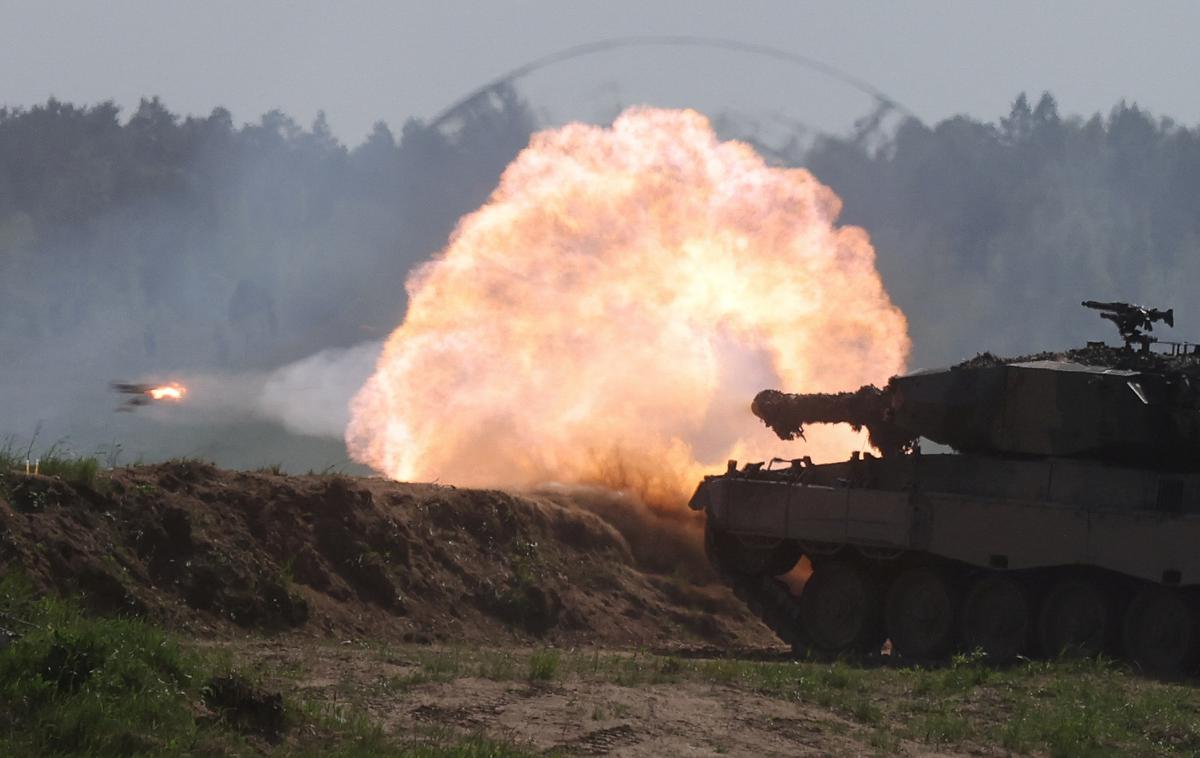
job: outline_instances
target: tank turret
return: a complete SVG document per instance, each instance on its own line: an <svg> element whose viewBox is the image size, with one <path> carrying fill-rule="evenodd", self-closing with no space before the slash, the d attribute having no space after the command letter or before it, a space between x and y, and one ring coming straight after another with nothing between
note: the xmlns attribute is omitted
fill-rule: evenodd
<svg viewBox="0 0 1200 758"><path fill-rule="evenodd" d="M883 389L868 385L853 392L833 394L789 394L767 389L755 398L751 410L783 439L801 438L806 424L840 422L867 429L873 445L886 456L904 453L922 437L966 453L1023 456L1083 457L1097 460L1200 468L1200 357L1192 345L1164 342L1170 352L1152 352L1147 348L1154 340L1138 330L1155 320L1173 323L1173 313L1126 304L1084 302L1118 325L1126 346L1110 347L1095 343L1081 349L1004 360L987 353L953 367L893 377Z"/></svg>

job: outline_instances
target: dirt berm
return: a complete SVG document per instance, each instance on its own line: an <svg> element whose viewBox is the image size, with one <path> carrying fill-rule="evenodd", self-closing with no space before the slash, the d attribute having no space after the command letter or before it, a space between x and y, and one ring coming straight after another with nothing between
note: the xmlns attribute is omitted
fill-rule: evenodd
<svg viewBox="0 0 1200 758"><path fill-rule="evenodd" d="M248 630L415 641L508 641L537 639L550 642L628 645L695 644L754 647L776 641L724 587L706 583L694 543L679 526L648 515L615 495L583 491L524 495L333 475L292 476L224 471L200 462L184 461L121 469L100 475L93 486L73 485L56 478L7 473L0 499L0 572L21 571L44 589L78 596L96 612L137 614L192 634L227 636Z"/></svg>

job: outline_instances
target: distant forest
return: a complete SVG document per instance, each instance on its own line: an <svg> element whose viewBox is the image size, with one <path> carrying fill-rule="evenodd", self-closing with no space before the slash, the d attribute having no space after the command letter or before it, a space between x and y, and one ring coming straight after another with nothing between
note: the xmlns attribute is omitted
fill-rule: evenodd
<svg viewBox="0 0 1200 758"><path fill-rule="evenodd" d="M82 107L52 100L37 107L0 109L0 352L19 363L48 343L71 347L106 377L166 368L211 367L231 370L275 366L323 348L382 338L403 318L406 272L442 247L457 218L484 202L502 170L537 126L532 109L511 91L446 131L411 120L396 133L381 122L363 143L350 149L333 138L323 116L306 129L277 111L242 127L222 108L205 117L180 117L152 98L127 115L110 103ZM874 132L816 139L788 159L809 168L844 199L843 222L864 226L874 238L885 283L911 320L916 366L954 360L984 349L1013 352L1108 336L1103 325L1077 305L1085 297L1142 299L1178 308L1181 330L1200 337L1200 309L1186 300L1200 271L1200 127L1184 127L1121 102L1107 116L1063 117L1049 94L1032 105L1022 94L1006 116L990 123L959 116L930 126L908 119L883 135Z"/></svg>

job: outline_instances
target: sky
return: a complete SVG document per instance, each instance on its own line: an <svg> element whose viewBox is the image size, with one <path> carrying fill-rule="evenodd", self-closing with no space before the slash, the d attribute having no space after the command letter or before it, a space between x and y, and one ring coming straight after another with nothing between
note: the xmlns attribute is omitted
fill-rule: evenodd
<svg viewBox="0 0 1200 758"><path fill-rule="evenodd" d="M693 0L689 2L514 0L507 2L394 2L376 1L306 2L0 0L0 105L27 107L53 97L84 105L112 99L129 113L143 96L159 95L172 111L203 115L218 106L229 108L238 122L254 121L267 110L280 109L306 125L323 109L335 134L350 146L360 142L378 119L398 128L410 116L428 120L473 89L513 67L572 45L632 35L703 35L771 46L822 61L870 83L930 123L958 112L989 120L1006 113L1016 93L1052 91L1064 113L1106 112L1123 97L1184 124L1200 124L1200 98L1195 97L1194 71L1200 70L1200 3L1166 1L1149 6L1108 0L992 3L968 2L825 3ZM766 123L780 120L826 131L846 130L871 107L870 98L835 82L774 60L725 51L638 47L564 63L521 80L520 88L547 122L603 118L626 104L688 106Z"/></svg>

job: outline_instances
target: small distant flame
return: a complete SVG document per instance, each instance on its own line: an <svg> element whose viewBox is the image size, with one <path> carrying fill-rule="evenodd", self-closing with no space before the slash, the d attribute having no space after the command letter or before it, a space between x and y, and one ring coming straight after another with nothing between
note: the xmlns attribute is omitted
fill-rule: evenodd
<svg viewBox="0 0 1200 758"><path fill-rule="evenodd" d="M148 388L145 393L155 400L160 400L181 401L187 393L187 388L177 383L171 383L169 384Z"/></svg>

